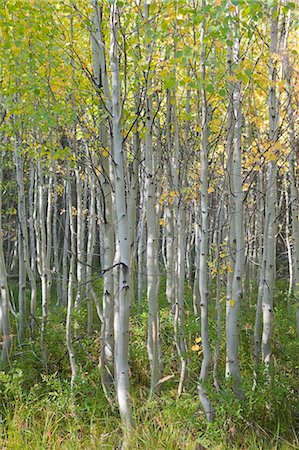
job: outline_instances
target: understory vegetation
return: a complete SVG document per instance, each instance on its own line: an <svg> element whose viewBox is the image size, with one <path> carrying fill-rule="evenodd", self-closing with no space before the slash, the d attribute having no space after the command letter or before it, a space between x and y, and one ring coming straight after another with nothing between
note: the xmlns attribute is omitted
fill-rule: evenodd
<svg viewBox="0 0 299 450"><path fill-rule="evenodd" d="M212 388L209 393L215 406L216 418L213 423L207 423L197 397L198 368L201 362L201 353L191 350L199 334L199 326L191 313L192 299L190 288L186 287L186 305L187 316L186 331L190 363L187 383L181 397L177 398L178 374L176 352L173 341L173 321L164 294L160 294L161 325L164 371L163 388L160 396L147 399L150 374L146 350L147 316L145 303L139 308L134 304L130 327L130 374L133 411L136 427L130 436L129 449L199 449L203 448L222 449L296 449L299 445L299 364L298 360L299 348L295 326L295 309L284 282L279 282L275 294L275 322L273 338L273 382L267 383L267 374L259 374L259 383L254 391L252 384L253 360L252 347L255 310L254 299L256 295L254 287L247 297L240 314L240 364L244 378L244 399L238 400L233 393L229 381L224 378L225 357L221 356L218 367L221 389L217 394ZM70 368L64 341L65 311L54 304L49 317L47 332L47 344L48 364L44 367L38 339L29 338L21 345L14 339L13 355L6 371L0 372L1 418L1 447L9 449L106 449L121 448L122 437L117 404L108 404L103 392L98 365L99 346L99 324L95 323L92 335L88 337L85 329L79 326L73 343L79 368L73 392L70 387ZM214 291L211 287L211 305L210 324L212 345L216 340L215 312L213 305ZM78 323L86 323L87 310L83 307L73 319ZM222 304L224 313L225 300ZM221 355L226 355L222 348Z"/></svg>

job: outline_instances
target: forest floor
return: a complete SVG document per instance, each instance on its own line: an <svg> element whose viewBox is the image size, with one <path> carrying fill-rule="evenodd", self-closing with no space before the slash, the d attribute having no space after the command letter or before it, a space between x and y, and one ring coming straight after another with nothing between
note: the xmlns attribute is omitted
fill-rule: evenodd
<svg viewBox="0 0 299 450"><path fill-rule="evenodd" d="M161 449L253 449L299 449L299 345L295 328L295 307L282 284L276 288L273 345L273 363L270 376L259 373L257 389L253 390L253 331L255 312L255 293L248 295L240 309L240 364L242 372L244 399L237 400L224 376L225 352L225 342L222 338L218 375L221 388L219 394L210 386L209 393L217 415L213 423L207 423L202 412L197 395L197 382L200 369L201 355L191 349L200 333L198 321L193 317L191 289L186 291L186 336L189 352L189 370L182 396L177 400L178 375L176 351L173 340L173 323L164 295L160 295L162 342L165 380L161 395L148 401L149 372L146 346L147 326L146 302L139 310L133 306L131 325L130 363L131 369L131 390L136 429L130 436L128 449ZM78 370L74 391L69 390L70 373L68 357L65 345L65 309L52 307L47 330L47 345L48 359L46 367L41 357L38 339L29 338L21 345L15 340L9 366L0 372L0 421L1 425L0 448L8 450L57 449L120 449L122 435L117 405L110 405L106 400L101 387L98 365L100 324L95 320L94 331L90 337L79 323L86 323L86 311L83 306L73 318L77 325L74 345ZM212 305L210 319L212 349L216 338L216 314ZM222 304L224 317L225 300L223 296ZM211 301L215 294L211 288Z"/></svg>

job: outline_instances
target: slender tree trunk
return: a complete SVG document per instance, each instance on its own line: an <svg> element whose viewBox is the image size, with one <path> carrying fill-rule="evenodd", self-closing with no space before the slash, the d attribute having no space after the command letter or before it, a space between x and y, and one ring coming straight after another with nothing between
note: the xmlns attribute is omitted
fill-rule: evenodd
<svg viewBox="0 0 299 450"><path fill-rule="evenodd" d="M0 330L2 333L2 343L1 362L6 363L9 361L9 357L12 340L11 327L9 313L10 315L9 292L7 281L7 275L6 266L3 248L2 220L2 191L3 169L3 160L5 154L1 153L0 168L0 289L1 293L0 316Z"/></svg>
<svg viewBox="0 0 299 450"><path fill-rule="evenodd" d="M118 45L118 28L119 14L117 5L115 3L110 6L110 23L111 27L110 40L111 44L110 53L112 92L112 125L114 168L115 190L115 202L117 223L116 228L116 236L118 251L116 264L118 264L116 285L115 288L115 313L114 317L115 351L116 389L118 401L119 409L125 433L125 441L128 436L128 432L134 425L131 409L131 402L129 388L129 366L128 361L129 339L129 332L130 294L130 262L131 260L130 249L128 207L126 201L126 194L127 190L125 173L126 159L122 138L121 121L120 79Z"/></svg>
<svg viewBox="0 0 299 450"><path fill-rule="evenodd" d="M52 226L53 232L53 258L54 266L53 270L55 278L56 286L56 296L57 294L56 304L58 307L62 302L62 290L60 269L59 256L59 249L58 228L59 224L58 219L58 203L57 180L56 167L56 163L54 160L53 165L53 175L54 179L53 183L54 197L53 201L54 205L53 206L54 210L53 215L53 222Z"/></svg>
<svg viewBox="0 0 299 450"><path fill-rule="evenodd" d="M288 54L286 50L283 63L286 83L287 105L287 112L289 132L290 150L288 161L289 162L290 194L289 203L291 206L291 217L293 262L294 284L293 294L298 302L299 300L299 225L298 221L299 209L299 191L295 168L296 145L295 130L295 113L293 105L292 69L291 68ZM297 306L296 315L296 323L297 333L299 336L299 306Z"/></svg>
<svg viewBox="0 0 299 450"><path fill-rule="evenodd" d="M114 177L112 165L112 151L108 158L101 155L101 163L102 169L100 176L101 206L98 200L99 209L99 213L101 220L101 239L103 248L102 257L102 265L104 270L103 301L101 338L101 351L99 364L101 373L102 385L107 398L110 402L112 384L114 380L114 307L115 303L114 272L112 268L116 249L115 248L114 211L115 207L114 202ZM107 70L102 31L102 10L99 6L97 1L92 0L93 10L93 14L92 19L94 27L92 35L93 67L96 84L103 87L104 96L105 102L101 103L100 108L109 112L109 128L112 129L110 118L112 111L111 96ZM107 150L108 144L106 124L101 122L99 126L99 135L102 147ZM109 146L112 148L112 141Z"/></svg>
<svg viewBox="0 0 299 450"><path fill-rule="evenodd" d="M66 343L68 351L69 358L71 371L71 389L73 389L77 370L76 365L74 349L72 343L72 320L73 300L74 292L75 270L76 241L74 220L73 213L73 208L71 186L71 176L68 162L67 173L66 201L67 208L69 209L70 244L70 248L71 252L70 258L68 279L67 294L67 306L66 329Z"/></svg>
<svg viewBox="0 0 299 450"><path fill-rule="evenodd" d="M159 239L157 217L155 208L156 200L156 188L155 165L153 161L155 157L153 149L153 111L152 96L148 95L146 99L146 127L147 131L145 139L145 199L147 232L146 258L147 268L147 289L148 311L148 353L151 371L150 395L159 393L161 385L158 383L161 377L161 363L160 358L161 352L159 348L160 342L159 338L160 330L158 295L156 285L158 282L158 249ZM145 21L149 21L149 6L147 0L144 5ZM147 44L146 51L147 60L151 58L151 45ZM147 78L147 90L151 88L152 82L151 78ZM147 42L149 42L149 36L146 35Z"/></svg>
<svg viewBox="0 0 299 450"><path fill-rule="evenodd" d="M62 266L62 305L65 306L67 305L68 291L68 264L69 250L70 228L69 219L70 215L68 201L68 196L67 191L68 187L67 185L68 181L64 181L64 209L65 213L64 218L64 238L63 243Z"/></svg>
<svg viewBox="0 0 299 450"><path fill-rule="evenodd" d="M20 344L23 343L24 338L25 334L26 316L26 276L25 261L23 241L21 226L19 222L18 227L18 245L19 267L19 274L18 297L19 312L18 333L18 339Z"/></svg>
<svg viewBox="0 0 299 450"><path fill-rule="evenodd" d="M231 297L228 301L227 308L227 376L232 377L234 391L238 395L242 395L239 388L242 380L239 367L238 352L238 314L240 303L243 297L242 287L242 283L244 275L244 233L243 210L243 203L244 199L242 183L242 167L241 140L242 122L241 99L241 84L238 80L234 85L233 92L233 113L234 117L233 140L232 182L233 210L233 218L235 229L235 240L236 250L231 293ZM233 62L238 65L239 61L240 45L239 31L236 26L233 50ZM235 13L238 18L238 6Z"/></svg>
<svg viewBox="0 0 299 450"><path fill-rule="evenodd" d="M88 335L92 335L93 321L93 295L96 295L93 288L93 261L95 242L96 227L95 204L95 185L92 173L89 173L90 191L89 196L90 200L89 207L88 235L87 242L86 272L86 294L88 315L87 326L87 331Z"/></svg>
<svg viewBox="0 0 299 450"><path fill-rule="evenodd" d="M265 276L263 283L264 288L262 309L263 313L262 353L262 361L267 367L271 361L271 345L272 331L273 309L273 291L275 275L276 239L276 215L277 193L277 162L275 160L268 162L266 192L265 217L264 243L266 255ZM274 6L271 13L271 30L270 53L270 79L272 84L269 93L269 139L272 146L277 141L278 137L279 107L276 94L275 84L277 77L276 63L272 60L277 51L278 33L278 24L277 7Z"/></svg>
<svg viewBox="0 0 299 450"><path fill-rule="evenodd" d="M205 85L206 79L206 72L205 68L206 58L205 44L206 22L204 19L202 23L200 46L201 44L201 54L200 69L201 79L204 84L202 89L201 129L200 178L200 194L201 224L200 234L199 257L199 281L200 303L201 333L203 357L199 379L198 390L200 400L208 421L212 421L214 417L214 413L212 405L206 393L205 385L207 384L211 362L211 353L208 328L208 290L207 279L208 257L209 210L208 205L208 181L209 177L208 154L209 150L208 129L208 108ZM205 0L202 0L202 8L205 8L206 4Z"/></svg>
<svg viewBox="0 0 299 450"><path fill-rule="evenodd" d="M44 362L47 367L47 351L45 341L45 337L48 312L48 305L49 301L48 297L47 278L47 256L46 227L45 209L44 200L44 177L42 173L41 161L38 159L37 166L37 187L38 191L37 196L38 205L37 212L36 233L37 251L37 259L38 269L41 281L42 310L41 337L41 348Z"/></svg>
<svg viewBox="0 0 299 450"><path fill-rule="evenodd" d="M14 153L16 172L18 195L18 209L19 231L19 237L20 241L19 248L19 255L21 265L24 265L21 271L20 276L23 280L21 284L25 286L21 289L25 297L25 291L26 275L23 270L25 269L30 281L31 293L30 307L31 319L31 330L35 326L35 321L37 298L36 275L34 271L36 266L35 240L33 227L34 213L34 207L29 203L29 211L32 215L29 219L29 224L27 218L23 173L23 161L19 144L19 139L17 135L15 135ZM30 189L33 189L34 181L34 174L33 167L31 167L30 174ZM29 225L30 239L30 245L33 247L29 247L28 225ZM22 327L19 329L20 337L22 337L23 333ZM30 193L30 197L34 202L33 193ZM30 251L31 253L31 262L30 259ZM25 317L21 320L25 321ZM24 321L23 326L25 325Z"/></svg>
<svg viewBox="0 0 299 450"><path fill-rule="evenodd" d="M29 241L30 243L28 251L28 259L30 259L30 267L28 261L28 267L26 267L27 272L31 287L30 313L31 315L31 329L32 331L35 325L35 321L37 302L37 297L36 276L37 272L36 253L36 238L35 234L34 223L36 219L36 200L35 202L36 194L34 193L35 189L35 173L34 164L32 161L30 164L30 182L29 189L28 208L29 216L28 220L29 230ZM26 247L25 252L26 254Z"/></svg>
<svg viewBox="0 0 299 450"><path fill-rule="evenodd" d="M77 219L76 223L77 251L77 289L74 307L78 308L80 303L82 299L83 290L85 279L85 256L84 246L85 242L84 229L84 225L85 219L83 211L83 183L81 171L78 166L75 171L76 182L77 204Z"/></svg>

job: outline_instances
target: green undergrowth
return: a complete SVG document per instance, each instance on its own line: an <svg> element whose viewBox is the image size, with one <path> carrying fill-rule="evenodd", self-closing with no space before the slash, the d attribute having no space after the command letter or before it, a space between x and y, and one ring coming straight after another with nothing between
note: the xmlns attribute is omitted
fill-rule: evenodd
<svg viewBox="0 0 299 450"><path fill-rule="evenodd" d="M253 331L255 312L255 292L247 295L240 309L240 364L244 380L242 400L235 399L229 382L224 379L225 351L225 341L221 341L218 380L222 389L217 394L212 386L207 389L215 409L215 421L211 424L206 422L197 397L197 385L202 355L190 350L200 333L200 322L193 317L191 288L186 287L186 335L188 350L189 368L182 397L177 398L178 372L175 344L173 340L173 320L161 286L160 302L161 338L164 362L162 392L159 397L148 399L149 371L146 346L147 330L146 304L132 306L130 359L132 404L136 427L129 435L128 448L133 449L254 449L299 449L299 346L295 328L295 307L289 299L282 283L275 291L275 314L273 336L273 365L269 373L259 372L257 388L253 391ZM70 370L65 344L65 309L52 306L47 327L47 366L42 359L39 344L39 316L33 336L28 336L22 346L15 339L9 367L3 368L0 374L0 448L9 450L26 449L120 449L122 436L117 405L108 404L101 388L98 365L100 342L100 324L96 318L93 333L88 337L86 331L87 312L84 304L75 315L74 341L78 370L74 391L70 391ZM210 287L210 336L213 350L216 337L216 314L214 306L214 286ZM221 302L223 318L225 313L224 294Z"/></svg>

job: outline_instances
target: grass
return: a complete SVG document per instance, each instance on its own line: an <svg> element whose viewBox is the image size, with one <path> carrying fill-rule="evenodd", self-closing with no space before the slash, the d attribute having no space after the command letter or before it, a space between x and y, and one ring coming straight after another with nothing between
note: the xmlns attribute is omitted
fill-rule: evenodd
<svg viewBox="0 0 299 450"><path fill-rule="evenodd" d="M257 390L252 392L252 353L253 329L255 309L253 301L242 305L240 313L240 362L244 379L243 389L246 397L241 401L236 399L223 375L225 362L225 342L221 347L219 378L222 389L218 394L210 387L210 394L216 413L216 421L211 424L206 422L198 401L196 387L201 360L197 353L190 352L189 380L180 399L176 395L178 380L176 356L173 338L173 326L164 295L160 296L164 375L174 375L164 383L161 396L148 401L149 371L146 348L147 322L146 305L139 311L133 309L131 324L131 343L130 354L132 399L136 428L130 435L128 449L187 449L198 450L202 448L219 449L299 449L298 433L299 429L298 366L299 345L295 330L294 307L288 300L282 284L276 291L273 342L273 383L268 383L266 375L260 372ZM74 392L69 391L70 370L64 343L65 310L54 307L48 321L47 342L49 364L46 371L40 358L39 339L28 339L22 347L15 347L11 359L11 365L0 372L0 419L1 425L0 448L8 450L55 449L115 449L121 446L122 435L117 405L109 406L102 392L97 362L99 350L99 324L95 324L95 332L89 337L85 335L86 312L84 307L78 314L77 321L81 325L77 331L81 338L74 343L79 371ZM192 346L200 331L198 323L191 314L187 314L186 329L188 348ZM210 319L212 345L216 336L215 312L212 305ZM186 289L186 309L192 312L191 291Z"/></svg>

